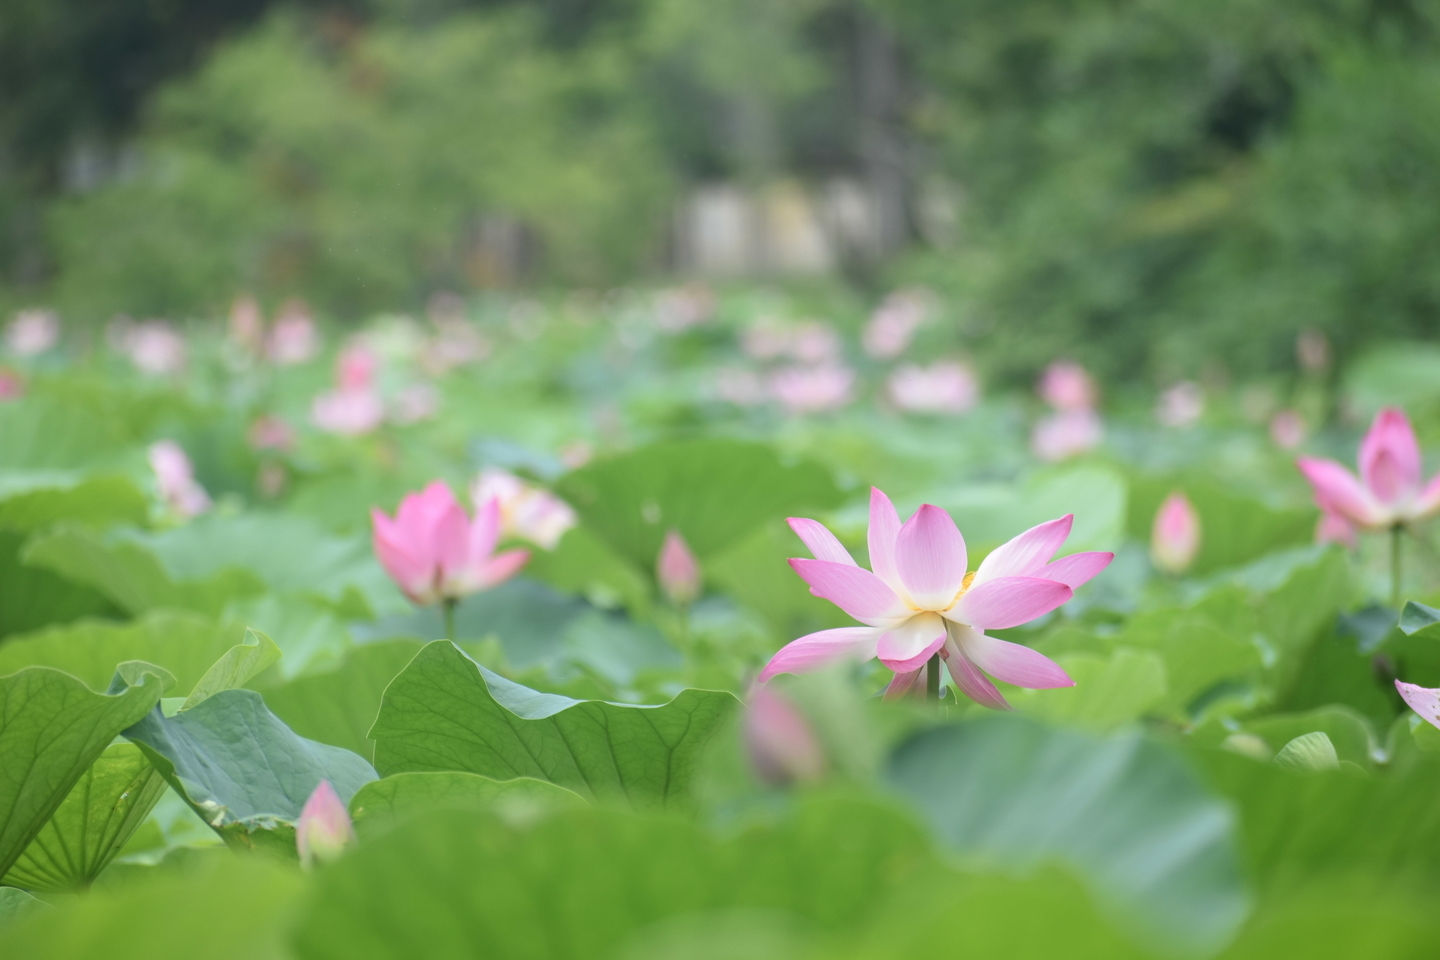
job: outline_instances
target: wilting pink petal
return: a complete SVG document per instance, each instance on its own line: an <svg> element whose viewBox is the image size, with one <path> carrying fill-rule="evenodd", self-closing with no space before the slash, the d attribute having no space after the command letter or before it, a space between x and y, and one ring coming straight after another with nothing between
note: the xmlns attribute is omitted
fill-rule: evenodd
<svg viewBox="0 0 1440 960"><path fill-rule="evenodd" d="M1056 560L1046 566L1037 575L1066 584L1073 591L1103 571L1114 560L1114 554L1109 552L1082 552Z"/></svg>
<svg viewBox="0 0 1440 960"><path fill-rule="evenodd" d="M1316 527L1315 539L1318 544L1338 543L1350 549L1355 549L1358 545L1357 533L1355 527L1342 517L1336 514L1323 511Z"/></svg>
<svg viewBox="0 0 1440 960"><path fill-rule="evenodd" d="M875 656L879 630L869 627L848 627L825 630L806 635L789 643L774 655L758 677L759 681L764 682L781 673L802 673L846 659L869 659Z"/></svg>
<svg viewBox="0 0 1440 960"><path fill-rule="evenodd" d="M1379 412L1361 443L1359 454L1360 477L1364 485L1381 504L1392 507L1405 505L1415 494L1421 483L1422 466L1420 452L1413 429L1403 411L1392 407Z"/></svg>
<svg viewBox="0 0 1440 960"><path fill-rule="evenodd" d="M1414 684L1406 683L1396 680L1395 685L1398 692L1415 713L1432 725L1440 729L1440 689L1424 688Z"/></svg>
<svg viewBox="0 0 1440 960"><path fill-rule="evenodd" d="M870 564L873 572L893 589L901 589L901 584L895 562L895 547L901 525L897 512L887 495L878 489L872 487L871 493L867 539Z"/></svg>
<svg viewBox="0 0 1440 960"><path fill-rule="evenodd" d="M766 685L756 684L750 692L743 722L744 738L751 766L762 781L772 785L782 785L797 781L812 781L820 778L824 770L824 754L808 723L798 709L787 699Z"/></svg>
<svg viewBox="0 0 1440 960"><path fill-rule="evenodd" d="M1385 525L1391 516L1349 470L1333 460L1301 457L1297 461L1297 465L1312 486L1316 503L1325 511L1335 513L1359 527L1366 528Z"/></svg>
<svg viewBox="0 0 1440 960"><path fill-rule="evenodd" d="M1047 576L1041 572L1069 536L1073 523L1073 513L1061 518L1037 525L998 547L988 555L978 568L973 583L978 584L1002 576Z"/></svg>
<svg viewBox="0 0 1440 960"><path fill-rule="evenodd" d="M682 606L691 603L699 596L701 587L701 575L698 561L679 532L672 529L666 533L663 545L657 560L656 577L661 587L671 602Z"/></svg>
<svg viewBox="0 0 1440 960"><path fill-rule="evenodd" d="M333 861L343 853L345 847L356 842L353 826L345 806L327 779L322 780L306 801L296 825L297 849L302 866L310 868L317 864Z"/></svg>
<svg viewBox="0 0 1440 960"><path fill-rule="evenodd" d="M1047 689L1075 686L1074 682L1059 665L1032 648L998 639L968 627L957 627L955 631L957 643L968 658L984 672L1009 684L1030 689Z"/></svg>
<svg viewBox="0 0 1440 960"><path fill-rule="evenodd" d="M903 622L887 629L880 635L876 648L876 656L889 668L898 673L910 671L924 665L929 658L940 649L946 638L946 630L943 619L937 614L927 612L914 615Z"/></svg>
<svg viewBox="0 0 1440 960"><path fill-rule="evenodd" d="M1168 495L1158 511L1153 524L1151 550L1152 560L1157 568L1169 573L1182 573L1191 566L1200 548L1201 528L1199 516L1191 503L1183 493L1176 491Z"/></svg>
<svg viewBox="0 0 1440 960"><path fill-rule="evenodd" d="M922 609L937 610L947 607L961 588L967 569L967 554L964 540L950 515L941 508L925 503L902 527L896 540L896 565L901 580L914 604Z"/></svg>
<svg viewBox="0 0 1440 960"><path fill-rule="evenodd" d="M1071 588L1061 582L1035 577L1001 577L971 587L952 608L942 614L949 620L981 629L1004 629L1020 625L1051 611L1069 600L1073 594Z"/></svg>
<svg viewBox="0 0 1440 960"><path fill-rule="evenodd" d="M810 551L815 559L848 564L853 566L857 565L850 553L828 529L814 519L798 518L788 518L787 523Z"/></svg>
<svg viewBox="0 0 1440 960"><path fill-rule="evenodd" d="M993 709L1006 710L1012 709L1003 696L989 679L966 656L959 646L953 640L948 642L945 647L947 654L945 661L949 673L957 688L971 699L982 705Z"/></svg>
<svg viewBox="0 0 1440 960"><path fill-rule="evenodd" d="M833 603L855 619L873 626L886 625L902 617L908 616L910 612L891 588L875 574L860 567L835 562L798 558L789 560L791 567L810 585L811 593Z"/></svg>
<svg viewBox="0 0 1440 960"><path fill-rule="evenodd" d="M926 669L923 667L912 670L894 674L883 694L883 698L888 701L900 699L910 694L920 692L926 673Z"/></svg>

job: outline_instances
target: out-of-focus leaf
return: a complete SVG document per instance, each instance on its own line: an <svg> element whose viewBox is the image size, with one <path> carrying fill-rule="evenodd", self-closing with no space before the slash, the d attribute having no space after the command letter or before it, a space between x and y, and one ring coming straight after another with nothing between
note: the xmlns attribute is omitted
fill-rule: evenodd
<svg viewBox="0 0 1440 960"><path fill-rule="evenodd" d="M75 581L92 586L129 613L138 614L155 607L176 607L216 615L232 600L261 592L265 585L254 573L229 567L203 579L177 581L172 579L155 556L137 544L122 541L112 542L87 529L71 526L33 536L22 554L23 563L56 572Z"/></svg>
<svg viewBox="0 0 1440 960"><path fill-rule="evenodd" d="M187 711L216 693L243 686L281 658L281 652L269 637L257 631L248 630L242 642L232 647L216 660L195 685L180 708Z"/></svg>
<svg viewBox="0 0 1440 960"><path fill-rule="evenodd" d="M21 918L28 916L34 912L50 909L49 905L16 887L5 886L0 888L0 928Z"/></svg>
<svg viewBox="0 0 1440 960"><path fill-rule="evenodd" d="M87 409L45 397L23 397L0 406L0 469L21 471L58 470L90 466L112 458L122 449L121 438L110 423Z"/></svg>
<svg viewBox="0 0 1440 960"><path fill-rule="evenodd" d="M1333 744L1324 732L1316 731L1295 738L1287 743L1275 756L1273 762L1283 768L1299 771L1339 769L1339 759Z"/></svg>
<svg viewBox="0 0 1440 960"><path fill-rule="evenodd" d="M535 551L525 569L525 577L541 581L560 591L585 597L595 605L608 608L622 605L638 616L650 606L650 586L646 575L630 561L615 551L588 529L578 526L567 531L555 549L550 551Z"/></svg>
<svg viewBox="0 0 1440 960"><path fill-rule="evenodd" d="M60 892L84 888L103 871L141 825L166 787L164 782L138 747L128 743L113 743L90 766L4 878L4 883L44 892Z"/></svg>
<svg viewBox="0 0 1440 960"><path fill-rule="evenodd" d="M765 618L778 637L793 638L823 629L851 625L855 622L833 604L810 593L808 585L791 571L786 561L790 557L809 557L809 552L788 527L781 523L770 523L727 550L706 566L705 576L741 604Z"/></svg>
<svg viewBox="0 0 1440 960"><path fill-rule="evenodd" d="M138 682L113 695L97 694L75 678L52 668L30 667L8 677L0 677L0 789L0 876L4 876L95 760L121 731L141 718L159 702L163 680L157 672L146 673Z"/></svg>
<svg viewBox="0 0 1440 960"><path fill-rule="evenodd" d="M555 491L576 508L584 524L643 571L652 570L667 529L677 529L702 561L737 542L767 520L822 511L839 505L844 497L827 470L809 461L787 464L768 445L720 439L667 441L591 464L560 478Z"/></svg>
<svg viewBox="0 0 1440 960"><path fill-rule="evenodd" d="M1153 651L1118 647L1106 657L1087 654L1062 655L1057 660L1076 683L1074 687L1035 691L1006 688L1006 694L1020 711L1052 722L1064 722L1103 732L1137 720L1165 699L1167 686L1165 662Z"/></svg>
<svg viewBox="0 0 1440 960"><path fill-rule="evenodd" d="M264 690L265 700L272 712L303 737L347 749L367 758L374 756L374 742L368 739L368 732L375 722L385 688L405 667L423 646L419 640L389 640L358 645L351 649L337 670L302 677Z"/></svg>
<svg viewBox="0 0 1440 960"><path fill-rule="evenodd" d="M528 777L546 780L588 796L623 799L640 808L682 804L701 749L738 704L729 693L688 689L665 705L645 706L577 700L527 689L477 665L447 640L428 644L387 688L371 736L376 742L376 767L386 775L410 771L465 771L500 780Z"/></svg>
<svg viewBox="0 0 1440 960"><path fill-rule="evenodd" d="M1125 512L1128 493L1126 479L1111 468L1092 465L1062 467L1039 474L1023 487L996 484L965 487L937 495L934 502L950 511L972 549L990 549L1040 523L1071 513L1075 515L1073 528L1064 548L1065 553L1087 550L1117 551L1125 535Z"/></svg>
<svg viewBox="0 0 1440 960"><path fill-rule="evenodd" d="M232 847L264 847L293 853L294 824L306 800L322 779L328 779L342 799L348 800L361 785L377 777L367 761L350 751L300 738L269 711L257 692L232 689L219 692L171 717L165 718L158 709L124 731L126 737L141 746L163 776Z"/></svg>
<svg viewBox="0 0 1440 960"><path fill-rule="evenodd" d="M584 799L574 792L546 781L527 778L498 781L474 774L453 772L400 773L368 783L355 794L349 805L358 830L363 834L388 828L400 822L438 810L452 808L494 812L508 822L523 823L555 810L586 805Z"/></svg>
<svg viewBox="0 0 1440 960"><path fill-rule="evenodd" d="M1049 729L1017 717L990 717L921 733L900 746L891 759L888 780L924 813L942 839L956 850L990 858L1005 869L1023 869L1053 858L1072 865L1091 885L1097 897L1143 937L1172 948L1201 952L1221 946L1235 932L1248 910L1232 835L1234 818L1224 802L1208 793L1175 754L1132 733L1100 739L1073 731Z"/></svg>
<svg viewBox="0 0 1440 960"><path fill-rule="evenodd" d="M1408 601L1405 605L1401 614L1399 622L1399 629L1408 636L1416 634L1440 624L1440 610L1428 606L1414 601Z"/></svg>
<svg viewBox="0 0 1440 960"><path fill-rule="evenodd" d="M1130 536L1148 543L1155 516L1162 501L1171 491L1178 490L1186 493L1199 515L1202 533L1200 549L1190 573L1200 576L1244 564L1280 548L1311 545L1314 536L1315 512L1312 508L1281 508L1273 507L1206 477L1178 476L1161 478L1137 478L1132 482L1128 526Z"/></svg>
<svg viewBox="0 0 1440 960"><path fill-rule="evenodd" d="M332 607L316 597L291 593L269 593L231 603L226 609L225 616L263 630L274 639L284 654L275 672L278 677L288 679L337 666L353 642L350 632Z"/></svg>
<svg viewBox="0 0 1440 960"><path fill-rule="evenodd" d="M23 532L30 532L61 521L95 527L117 524L143 524L150 507L145 496L129 479L122 476L99 476L86 478L66 473L45 472L38 474L0 473L0 527Z"/></svg>
<svg viewBox="0 0 1440 960"><path fill-rule="evenodd" d="M1373 766L1377 746L1369 720L1351 708L1337 704L1301 714L1274 714L1247 721L1244 729L1261 737L1270 749L1277 752L1297 738L1313 732L1325 734L1338 759L1346 760L1367 769Z"/></svg>
<svg viewBox="0 0 1440 960"><path fill-rule="evenodd" d="M49 570L23 565L20 557L27 535L0 529L0 636L36 630L55 624L71 622L87 616L122 615L122 611L104 594L87 584L75 581Z"/></svg>
<svg viewBox="0 0 1440 960"><path fill-rule="evenodd" d="M1167 608L1135 614L1115 639L1115 643L1155 651L1164 661L1168 690L1161 705L1174 714L1181 714L1203 693L1221 681L1257 676L1264 662L1254 640L1257 621L1248 599L1237 587L1209 595L1191 608Z"/></svg>
<svg viewBox="0 0 1440 960"><path fill-rule="evenodd" d="M1434 895L1424 888L1410 888L1400 884L1331 882L1311 884L1296 894L1275 899L1254 915L1235 943L1220 956L1220 960L1345 960L1362 957L1390 960L1425 957L1434 948Z"/></svg>

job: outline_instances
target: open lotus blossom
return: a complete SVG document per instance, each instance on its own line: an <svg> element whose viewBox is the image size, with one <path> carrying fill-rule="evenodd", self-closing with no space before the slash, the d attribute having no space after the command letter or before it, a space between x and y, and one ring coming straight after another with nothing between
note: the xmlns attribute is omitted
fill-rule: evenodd
<svg viewBox="0 0 1440 960"><path fill-rule="evenodd" d="M39 309L30 309L18 312L15 318L7 328L5 334L6 343L10 351L17 356L28 357L44 353L58 344L60 333L60 320L58 314L51 310Z"/></svg>
<svg viewBox="0 0 1440 960"><path fill-rule="evenodd" d="M342 350L336 361L336 389L316 397L312 404L311 421L323 430L346 436L358 436L371 432L379 426L385 417L385 404L374 384L379 364L379 357L363 343L355 342Z"/></svg>
<svg viewBox="0 0 1440 960"><path fill-rule="evenodd" d="M744 715L743 729L746 751L751 767L763 783L778 786L797 781L811 781L819 779L825 770L825 755L805 716L782 694L763 684L756 684L750 692Z"/></svg>
<svg viewBox="0 0 1440 960"><path fill-rule="evenodd" d="M170 324L163 320L148 320L142 323L122 328L118 337L121 348L138 370L145 374L158 376L178 373L185 367L187 356L186 342L181 334Z"/></svg>
<svg viewBox="0 0 1440 960"><path fill-rule="evenodd" d="M304 301L290 300L283 305L272 327L266 343L266 355L271 362L281 365L293 365L307 362L319 354L320 340L313 317Z"/></svg>
<svg viewBox="0 0 1440 960"><path fill-rule="evenodd" d="M838 408L850 403L855 377L854 372L847 367L839 365L825 365L816 367L788 366L775 370L770 377L770 392L792 416Z"/></svg>
<svg viewBox="0 0 1440 960"><path fill-rule="evenodd" d="M982 705L1007 710L1009 705L988 677L1032 689L1072 686L1074 681L1055 663L1029 647L985 635L986 630L1019 626L1058 607L1072 598L1074 589L1093 578L1113 560L1112 553L1084 552L1051 561L1070 533L1073 515L1040 524L997 548L972 572L967 572L967 545L950 515L941 508L926 503L902 525L888 496L872 488L868 544L873 571L860 567L830 530L814 520L793 518L788 522L815 558L788 561L816 595L831 601L863 625L817 632L797 639L780 650L759 675L762 682L782 672L804 672L844 658L877 658L897 675L890 692L902 691L915 683L931 655L941 655L957 688Z"/></svg>
<svg viewBox="0 0 1440 960"><path fill-rule="evenodd" d="M306 868L337 859L345 848L356 840L352 822L345 805L328 780L321 780L304 805L296 825L297 852L302 866Z"/></svg>
<svg viewBox="0 0 1440 960"><path fill-rule="evenodd" d="M901 290L891 293L876 309L869 319L862 334L862 346L868 355L877 359L891 359L897 357L907 349L916 333L925 322L927 313L927 299L923 291Z"/></svg>
<svg viewBox="0 0 1440 960"><path fill-rule="evenodd" d="M1440 474L1425 484L1420 450L1412 427L1404 413L1396 408L1386 408L1379 412L1359 448L1359 477L1334 460L1301 457L1296 463L1312 486L1316 503L1324 511L1335 515L1362 530L1378 530L1430 518L1440 509Z"/></svg>
<svg viewBox="0 0 1440 960"><path fill-rule="evenodd" d="M1396 680L1395 685L1397 690L1406 703L1418 715L1433 726L1440 728L1440 689L1426 688Z"/></svg>
<svg viewBox="0 0 1440 960"><path fill-rule="evenodd" d="M1083 367L1073 361L1059 360L1047 365L1036 389L1041 399L1057 411L1090 410L1097 404L1098 392L1094 381Z"/></svg>
<svg viewBox="0 0 1440 960"><path fill-rule="evenodd" d="M657 581L670 601L680 607L693 602L701 592L701 573L698 561L681 534L673 529L668 531L657 559L656 573Z"/></svg>
<svg viewBox="0 0 1440 960"><path fill-rule="evenodd" d="M556 547L566 532L577 524L578 520L574 510L564 501L547 490L528 484L519 477L505 470L492 468L481 471L470 487L471 501L478 506L493 499L498 501L501 513L501 535L528 541L550 550Z"/></svg>
<svg viewBox="0 0 1440 960"><path fill-rule="evenodd" d="M406 495L393 519L378 509L372 509L373 545L379 562L410 600L421 606L455 599L499 585L520 570L530 558L530 551L523 549L494 553L501 532L500 503L494 498L480 506L472 522L445 483L437 480L420 492Z"/></svg>
<svg viewBox="0 0 1440 960"><path fill-rule="evenodd" d="M1184 493L1177 491L1169 494L1157 512L1152 530L1151 557L1157 569L1176 574L1182 573L1192 565L1199 551L1201 540L1201 528L1199 515Z"/></svg>
<svg viewBox="0 0 1440 960"><path fill-rule="evenodd" d="M162 440L151 445L148 450L148 458L156 479L157 488L161 498L175 515L187 518L194 517L209 510L212 505L211 498L194 477L191 461L180 446L172 440Z"/></svg>

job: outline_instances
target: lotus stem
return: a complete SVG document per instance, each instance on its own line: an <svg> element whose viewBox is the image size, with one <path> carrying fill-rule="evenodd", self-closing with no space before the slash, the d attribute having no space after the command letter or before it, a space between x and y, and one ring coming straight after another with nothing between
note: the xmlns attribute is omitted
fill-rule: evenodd
<svg viewBox="0 0 1440 960"><path fill-rule="evenodd" d="M1391 606L1399 613L1402 603L1402 548L1403 528L1402 524L1396 524L1391 529Z"/></svg>
<svg viewBox="0 0 1440 960"><path fill-rule="evenodd" d="M447 598L442 601L444 630L444 638L453 641L455 640L455 609L457 605L457 598Z"/></svg>
<svg viewBox="0 0 1440 960"><path fill-rule="evenodd" d="M930 657L927 664L926 683L926 697L928 701L938 702L939 698L940 676L940 657L938 652Z"/></svg>

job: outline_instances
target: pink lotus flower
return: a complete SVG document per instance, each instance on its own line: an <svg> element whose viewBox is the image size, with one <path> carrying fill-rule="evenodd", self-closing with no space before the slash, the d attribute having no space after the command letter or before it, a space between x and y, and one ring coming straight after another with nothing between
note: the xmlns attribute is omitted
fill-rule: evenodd
<svg viewBox="0 0 1440 960"><path fill-rule="evenodd" d="M354 391L370 389L373 385L379 365L379 358L364 342L356 341L345 347L338 356L336 362L336 384L341 391Z"/></svg>
<svg viewBox="0 0 1440 960"><path fill-rule="evenodd" d="M187 519L208 511L212 505L210 497L194 478L191 461L180 446L172 440L162 440L151 445L148 450L148 458L156 479L157 487L161 498L176 515Z"/></svg>
<svg viewBox="0 0 1440 960"><path fill-rule="evenodd" d="M1300 446L1306 436L1306 425L1303 417L1294 409L1286 409L1278 412L1271 418L1269 426L1270 434L1274 442L1283 449L1292 450Z"/></svg>
<svg viewBox="0 0 1440 960"><path fill-rule="evenodd" d="M679 532L671 528L667 533L657 559L656 572L657 581L670 601L677 606L685 606L693 602L701 593L701 573L698 561Z"/></svg>
<svg viewBox="0 0 1440 960"><path fill-rule="evenodd" d="M1091 410L1097 403L1098 391L1093 380L1083 367L1073 361L1062 360L1052 362L1045 370L1036 389L1042 399L1057 411L1068 411Z"/></svg>
<svg viewBox="0 0 1440 960"><path fill-rule="evenodd" d="M356 842L353 825L344 803L327 780L322 780L306 801L296 825L296 840L298 853L302 867L309 869L319 863L331 862L339 857L346 847Z"/></svg>
<svg viewBox="0 0 1440 960"><path fill-rule="evenodd" d="M770 378L770 392L792 416L838 408L850 403L855 374L849 368L841 366L822 366L818 367L785 367L775 371Z"/></svg>
<svg viewBox="0 0 1440 960"><path fill-rule="evenodd" d="M804 716L787 698L763 684L756 684L751 690L743 720L744 741L751 767L762 782L777 786L797 781L814 781L822 776L825 764L824 754Z"/></svg>
<svg viewBox="0 0 1440 960"><path fill-rule="evenodd" d="M378 560L404 593L416 604L427 605L443 600L452 601L469 594L494 587L519 571L531 556L525 549L494 553L501 531L500 504L493 498L479 508L472 522L444 482L436 480L419 493L407 494L393 519L378 509L372 509L373 543Z"/></svg>
<svg viewBox="0 0 1440 960"><path fill-rule="evenodd" d="M1092 410L1083 408L1058 412L1048 415L1037 422L1031 436L1031 449L1037 457L1048 462L1057 462L1086 452L1099 445L1103 438L1104 432L1103 424L1098 414Z"/></svg>
<svg viewBox="0 0 1440 960"><path fill-rule="evenodd" d="M903 353L909 346L916 332L926 321L927 305L925 295L916 291L897 291L890 294L871 315L862 334L862 347L868 355L876 359L893 359Z"/></svg>
<svg viewBox="0 0 1440 960"><path fill-rule="evenodd" d="M1322 512L1316 528L1315 537L1316 543L1321 544L1339 543L1349 549L1355 549L1358 545L1357 533L1354 527L1344 518L1329 512Z"/></svg>
<svg viewBox="0 0 1440 960"><path fill-rule="evenodd" d="M499 503L501 522L501 537L526 540L553 551L566 532L578 523L576 513L567 503L548 491L528 484L508 471L493 468L482 471L471 485L470 498L477 507L493 500Z"/></svg>
<svg viewBox="0 0 1440 960"><path fill-rule="evenodd" d="M791 333L788 346L788 353L795 359L806 364L817 365L834 363L840 359L842 348L840 336L831 326L821 321L812 320L797 325Z"/></svg>
<svg viewBox="0 0 1440 960"><path fill-rule="evenodd" d="M1192 381L1183 381L1162 392L1156 408L1156 417L1162 425L1174 428L1188 427L1199 421L1204 411L1205 404L1203 391L1199 385Z"/></svg>
<svg viewBox="0 0 1440 960"><path fill-rule="evenodd" d="M320 429L345 436L359 436L371 432L383 422L385 414L384 404L379 395L369 390L349 391L337 390L316 397L311 408L311 422Z"/></svg>
<svg viewBox="0 0 1440 960"><path fill-rule="evenodd" d="M1316 503L1323 511L1334 514L1361 530L1377 530L1426 519L1440 510L1440 474L1423 484L1421 453L1412 428L1404 412L1394 407L1380 410L1359 449L1360 479L1334 460L1301 457L1296 464L1312 486Z"/></svg>
<svg viewBox="0 0 1440 960"><path fill-rule="evenodd" d="M146 374L155 376L175 374L184 368L187 357L186 341L168 322L161 320L149 320L122 330L119 337L121 348L138 370Z"/></svg>
<svg viewBox="0 0 1440 960"><path fill-rule="evenodd" d="M1170 493L1157 512L1152 529L1151 555L1154 565L1160 570L1174 574L1182 573L1192 565L1199 551L1201 539L1201 529L1199 515L1184 493L1178 491Z"/></svg>
<svg viewBox="0 0 1440 960"><path fill-rule="evenodd" d="M36 356L53 348L59 342L60 322L58 314L51 310L33 309L20 311L6 330L5 337L8 348L14 354L21 357Z"/></svg>
<svg viewBox="0 0 1440 960"><path fill-rule="evenodd" d="M888 391L895 404L902 409L915 412L961 414L973 408L979 398L979 386L974 374L967 365L954 361L940 361L929 366L905 365L897 368L888 380Z"/></svg>
<svg viewBox="0 0 1440 960"><path fill-rule="evenodd" d="M279 365L293 365L307 362L316 356L320 348L319 335L307 305L301 300L291 300L283 304L271 330L266 345L266 355L270 361Z"/></svg>
<svg viewBox="0 0 1440 960"><path fill-rule="evenodd" d="M1017 686L1040 689L1074 685L1064 670L1034 649L985 635L985 630L1018 626L1061 606L1073 596L1073 590L1103 570L1114 559L1111 553L1087 552L1050 560L1071 532L1072 514L1034 527L991 552L975 571L968 573L965 541L947 511L925 504L902 526L888 496L872 487L868 543L873 572L860 568L836 537L815 520L793 518L788 522L816 559L790 559L790 566L810 585L811 593L834 603L864 626L825 630L799 638L780 650L759 675L762 682L782 672L802 672L845 658L877 658L898 675L895 682L901 687L913 684L931 656L940 653L956 686L973 700L993 708L1008 709L1008 704L986 674Z"/></svg>
<svg viewBox="0 0 1440 960"><path fill-rule="evenodd" d="M253 450L289 451L295 444L295 431L285 419L276 415L267 414L259 417L252 423L247 433L247 439Z"/></svg>
<svg viewBox="0 0 1440 960"><path fill-rule="evenodd" d="M1395 680L1395 687L1406 703L1418 715L1433 726L1440 728L1440 689L1423 688L1417 685Z"/></svg>

